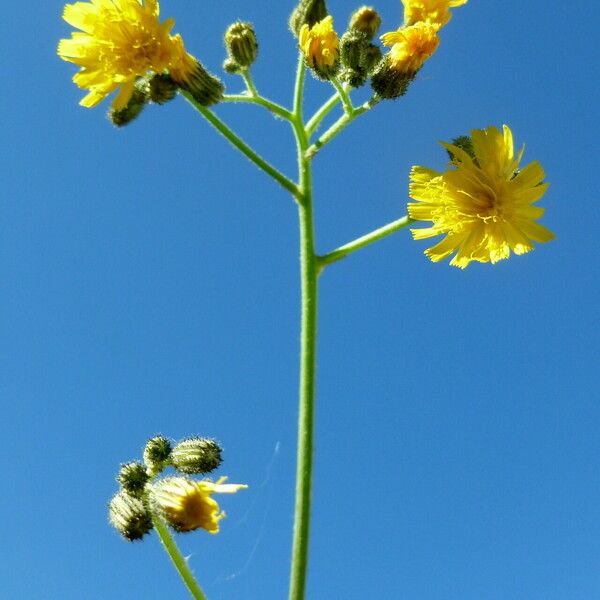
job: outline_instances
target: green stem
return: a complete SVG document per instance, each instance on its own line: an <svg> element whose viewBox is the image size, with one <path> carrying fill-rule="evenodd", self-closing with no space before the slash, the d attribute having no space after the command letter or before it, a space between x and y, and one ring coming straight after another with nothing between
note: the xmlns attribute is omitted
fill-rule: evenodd
<svg viewBox="0 0 600 600"><path fill-rule="evenodd" d="M249 69L246 69L241 72L241 74L246 84L249 94L256 97L260 95L259 94L253 80Z"/></svg>
<svg viewBox="0 0 600 600"><path fill-rule="evenodd" d="M303 54L299 53L294 93L293 112L297 125L303 124L303 106L304 86L306 69Z"/></svg>
<svg viewBox="0 0 600 600"><path fill-rule="evenodd" d="M340 95L336 93L329 98L308 121L306 125L306 132L309 138L313 135L323 120L340 101L341 99Z"/></svg>
<svg viewBox="0 0 600 600"><path fill-rule="evenodd" d="M319 272L326 266L342 259L350 254L402 229L415 221L405 216L340 247L333 251L318 257Z"/></svg>
<svg viewBox="0 0 600 600"><path fill-rule="evenodd" d="M354 108L351 100L349 95L346 90L340 82L335 77L330 81L337 91L342 101L344 108L345 114L352 114L355 109Z"/></svg>
<svg viewBox="0 0 600 600"><path fill-rule="evenodd" d="M300 235L301 297L301 337L299 403L295 510L289 596L289 600L303 600L305 595L308 563L311 505L314 438L316 354L318 294L317 277L317 256L315 250L311 163L305 156L308 140L302 121L302 93L298 94L298 88L302 87L304 75L299 73L296 81L295 108L296 121L294 129L297 141L301 196L298 203ZM300 69L304 70L303 61Z"/></svg>
<svg viewBox="0 0 600 600"><path fill-rule="evenodd" d="M188 565L186 560L181 553L169 531L167 526L159 516L152 514L152 518L155 529L161 541L163 546L188 589L192 597L196 600L206 600L206 597L202 591Z"/></svg>
<svg viewBox="0 0 600 600"><path fill-rule="evenodd" d="M306 157L310 159L313 158L320 149L329 142L356 118L369 110L376 104L379 102L379 98L374 97L359 107L355 108L350 112L347 112L341 117L317 140L306 150Z"/></svg>
<svg viewBox="0 0 600 600"><path fill-rule="evenodd" d="M297 199L300 193L298 186L269 163L249 146L209 109L203 106L196 101L188 91L180 90L184 96L205 119L234 146L250 159L251 161L268 174Z"/></svg>
<svg viewBox="0 0 600 600"><path fill-rule="evenodd" d="M290 111L280 105L261 96L254 96L246 94L227 94L223 96L223 101L228 102L243 103L247 103L259 105L265 107L275 115L289 121L292 121L293 115Z"/></svg>

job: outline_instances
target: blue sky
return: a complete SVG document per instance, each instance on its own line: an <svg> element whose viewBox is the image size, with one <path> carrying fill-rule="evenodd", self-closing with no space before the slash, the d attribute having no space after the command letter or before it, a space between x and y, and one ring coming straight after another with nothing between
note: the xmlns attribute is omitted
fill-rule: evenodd
<svg viewBox="0 0 600 600"><path fill-rule="evenodd" d="M491 124L509 123L518 145L526 141L525 161L540 160L552 185L541 204L548 209L542 222L557 234L556 241L496 266L473 264L465 271L430 262L421 254L427 245L401 232L331 267L321 278L316 466L309 599L405 598L419 600L586 600L600 596L600 470L598 358L597 164L598 112L596 25L600 8L581 1L559 8L542 1L490 3L471 0L442 32L442 44L403 99L382 104L348 128L315 161L317 244L322 253L405 214L408 173L414 163L442 169L447 157L437 142ZM69 81L76 69L55 57L56 42L71 31L60 19L62 3L7 3L1 26L4 57L2 215L0 222L0 281L3 484L0 536L3 542L2 595L7 598L82 600L187 597L153 534L139 544L124 543L106 523L106 503L115 490L118 463L139 457L146 438L159 432L175 439L194 434L218 437L226 450L222 473L251 487L222 502L228 516L218 537L199 532L179 539L210 599L285 598L293 504L299 303L296 212L292 200L223 141L179 98L165 107L151 107L132 126L116 131L105 118L106 104L90 111L76 105L83 94ZM220 35L237 18L253 21L262 44L254 78L265 95L289 105L297 51L285 24L293 2L163 0L162 16L173 16L188 48L216 73L224 56ZM221 106L216 111L283 170L293 176L296 164L290 131L254 106ZM383 0L377 4L388 31L401 22L400 2ZM340 30L356 4L343 0L328 0ZM325 84L309 81L307 107L314 108L331 93ZM236 77L224 76L229 92L242 90Z"/></svg>

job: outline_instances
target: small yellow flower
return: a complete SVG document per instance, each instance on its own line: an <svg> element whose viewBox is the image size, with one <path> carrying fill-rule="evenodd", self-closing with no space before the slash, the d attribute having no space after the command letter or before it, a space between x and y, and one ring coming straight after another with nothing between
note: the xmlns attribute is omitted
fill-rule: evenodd
<svg viewBox="0 0 600 600"><path fill-rule="evenodd" d="M402 0L404 7L404 13L405 25L412 25L418 22L425 22L439 25L441 27L445 25L450 21L452 14L449 9L466 4L468 0Z"/></svg>
<svg viewBox="0 0 600 600"><path fill-rule="evenodd" d="M408 204L408 212L411 219L433 222L431 227L411 230L415 240L445 234L444 239L424 252L432 261L437 262L457 252L450 264L464 269L471 261L495 263L509 257L511 250L519 256L533 249L533 241L541 243L554 239L554 234L536 221L543 215L545 209L532 205L541 198L549 186L544 181L544 170L537 160L518 170L524 148L514 157L512 131L505 124L503 134L495 127L472 131L473 156L455 145L442 143L452 155L452 168L442 173L418 166L413 167L411 173L410 196L418 202Z"/></svg>
<svg viewBox="0 0 600 600"><path fill-rule="evenodd" d="M159 5L157 0L92 0L88 2L79 2L65 5L63 16L65 21L81 31L72 33L71 38L60 40L57 53L63 59L78 65L82 68L72 79L78 86L90 91L79 103L87 108L95 106L116 89L121 88L112 104L114 109L123 109L131 97L136 79L150 72L162 73L169 71L176 82L184 84L193 76L198 62L185 51L181 37L169 35L175 21L168 19L162 25L159 21Z"/></svg>
<svg viewBox="0 0 600 600"><path fill-rule="evenodd" d="M339 38L333 27L333 18L328 16L316 23L311 28L305 23L301 28L299 34L299 43L301 51L304 53L307 64L321 77L325 79L331 78L337 71L339 64Z"/></svg>
<svg viewBox="0 0 600 600"><path fill-rule="evenodd" d="M217 502L210 496L214 493L235 493L240 489L247 488L247 485L239 484L224 484L226 477L220 478L216 483L206 480L196 481L181 477L174 477L161 480L152 486L151 498L167 521L176 531L185 532L202 528L213 534L219 533L219 521L226 516L221 510Z"/></svg>
<svg viewBox="0 0 600 600"><path fill-rule="evenodd" d="M437 32L440 27L428 23L420 22L407 27L402 27L396 31L387 33L381 36L381 40L384 45L392 47L388 55L391 68L398 72L407 73L416 73L427 59L434 53L440 42Z"/></svg>

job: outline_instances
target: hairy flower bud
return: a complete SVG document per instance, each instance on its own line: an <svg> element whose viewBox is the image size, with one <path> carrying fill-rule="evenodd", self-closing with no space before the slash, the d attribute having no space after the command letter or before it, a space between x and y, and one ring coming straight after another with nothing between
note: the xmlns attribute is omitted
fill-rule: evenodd
<svg viewBox="0 0 600 600"><path fill-rule="evenodd" d="M136 119L145 107L148 101L148 95L147 80L144 78L139 78L136 83L127 104L122 108L117 109L111 108L108 113L108 117L113 124L117 127L121 127L127 125Z"/></svg>
<svg viewBox="0 0 600 600"><path fill-rule="evenodd" d="M131 495L138 497L141 495L149 478L147 471L144 465L137 461L133 461L122 465L117 476L117 480L123 489Z"/></svg>
<svg viewBox="0 0 600 600"><path fill-rule="evenodd" d="M148 80L148 96L151 101L157 104L164 104L174 98L177 94L178 86L171 76L166 74L155 74Z"/></svg>
<svg viewBox="0 0 600 600"><path fill-rule="evenodd" d="M188 474L205 474L215 470L219 467L222 461L221 454L222 450L218 443L214 440L200 437L193 437L181 441L175 445L171 454L171 461L174 468L181 472Z"/></svg>
<svg viewBox="0 0 600 600"><path fill-rule="evenodd" d="M208 72L200 62L196 61L195 67L183 81L178 81L179 86L190 93L197 102L203 106L207 107L216 104L222 99L224 91L224 86L221 80L217 77Z"/></svg>
<svg viewBox="0 0 600 600"><path fill-rule="evenodd" d="M170 463L171 451L171 444L167 438L159 435L152 438L148 441L144 449L143 456L144 462L152 474L156 474L162 471Z"/></svg>
<svg viewBox="0 0 600 600"><path fill-rule="evenodd" d="M476 157L474 148L472 140L470 136L464 135L456 138L452 140L451 145L455 147L459 148L466 152L473 160L476 165L479 164ZM448 154L451 161L455 161L455 155L453 154L451 149L447 147L446 150Z"/></svg>
<svg viewBox="0 0 600 600"><path fill-rule="evenodd" d="M240 69L246 69L254 63L257 57L258 49L258 42L252 24L241 22L236 22L229 27L226 32L224 38L226 49L230 60L239 66Z"/></svg>
<svg viewBox="0 0 600 600"><path fill-rule="evenodd" d="M125 539L132 541L140 539L146 534L152 530L153 526L151 517L149 512L142 501L124 491L119 491L111 500L109 504L109 521Z"/></svg>
<svg viewBox="0 0 600 600"><path fill-rule="evenodd" d="M373 7L363 6L355 11L350 18L349 29L363 33L368 37L369 41L373 39L381 24L381 18L378 12Z"/></svg>
<svg viewBox="0 0 600 600"><path fill-rule="evenodd" d="M329 15L326 5L325 0L300 0L299 3L292 13L289 19L289 26L292 32L298 37L303 26L311 27Z"/></svg>

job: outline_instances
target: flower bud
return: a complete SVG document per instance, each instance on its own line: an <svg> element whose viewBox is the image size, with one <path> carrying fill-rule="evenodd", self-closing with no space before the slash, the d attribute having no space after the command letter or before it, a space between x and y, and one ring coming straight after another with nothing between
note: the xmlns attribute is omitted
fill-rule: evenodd
<svg viewBox="0 0 600 600"><path fill-rule="evenodd" d="M222 67L224 71L230 74L234 74L238 73L242 70L239 64L235 60L228 58L224 60Z"/></svg>
<svg viewBox="0 0 600 600"><path fill-rule="evenodd" d="M352 69L357 70L362 69L362 59L363 53L369 42L368 37L363 33L357 30L350 29L341 36L340 43L340 58L343 65Z"/></svg>
<svg viewBox="0 0 600 600"><path fill-rule="evenodd" d="M363 86L366 82L368 75L364 70L360 69L353 69L348 67L344 67L340 72L338 76L341 82L347 84L353 88L358 88Z"/></svg>
<svg viewBox="0 0 600 600"><path fill-rule="evenodd" d="M127 125L137 118L145 107L148 101L147 88L147 80L141 77L136 83L130 98L125 107L118 109L110 109L107 116L116 127L121 127Z"/></svg>
<svg viewBox="0 0 600 600"><path fill-rule="evenodd" d="M313 27L314 25L328 16L325 0L300 0L299 3L292 13L289 19L289 26L292 32L298 37L303 26Z"/></svg>
<svg viewBox="0 0 600 600"><path fill-rule="evenodd" d="M339 69L339 40L337 34L333 28L333 18L328 16L311 27L307 24L303 25L299 33L299 44L301 51L304 53L306 65L311 68L316 77L323 80L329 80L335 76Z"/></svg>
<svg viewBox="0 0 600 600"><path fill-rule="evenodd" d="M475 164L479 164L476 157L472 140L470 136L463 135L456 138L452 140L451 145L458 147L464 151L474 160ZM446 149L451 161L455 161L455 156L448 147Z"/></svg>
<svg viewBox="0 0 600 600"><path fill-rule="evenodd" d="M355 11L350 18L349 27L351 30L355 30L365 34L369 41L373 39L381 24L381 18L378 12L373 7L363 6Z"/></svg>
<svg viewBox="0 0 600 600"><path fill-rule="evenodd" d="M216 441L211 439L197 437L193 437L183 440L175 445L171 454L171 462L174 468L186 474L204 474L213 471L219 467L222 461L221 453L222 449Z"/></svg>
<svg viewBox="0 0 600 600"><path fill-rule="evenodd" d="M152 438L148 441L144 449L143 456L144 462L152 475L159 473L170 463L171 451L171 444L167 438L159 435Z"/></svg>
<svg viewBox="0 0 600 600"><path fill-rule="evenodd" d="M157 104L163 104L173 99L177 93L178 87L170 75L164 74L155 74L148 80L148 96L151 101Z"/></svg>
<svg viewBox="0 0 600 600"><path fill-rule="evenodd" d="M143 493L145 485L150 478L144 465L137 461L133 461L122 465L117 476L117 480L123 489L131 495L138 497Z"/></svg>
<svg viewBox="0 0 600 600"><path fill-rule="evenodd" d="M234 62L242 69L246 69L254 63L257 57L258 49L258 44L252 24L241 22L236 22L229 27L226 32L224 37L226 49L230 59Z"/></svg>
<svg viewBox="0 0 600 600"><path fill-rule="evenodd" d="M152 530L153 526L152 520L149 512L146 508L141 500L131 495L124 491L119 491L111 500L109 504L109 521L125 539L132 541L140 539L146 534Z"/></svg>
<svg viewBox="0 0 600 600"><path fill-rule="evenodd" d="M179 84L181 88L189 92L197 102L203 106L207 107L217 103L222 99L224 91L224 86L221 80L207 71L198 60L196 66L187 80Z"/></svg>

